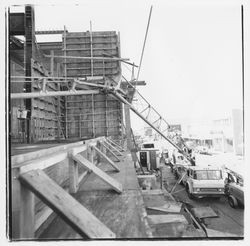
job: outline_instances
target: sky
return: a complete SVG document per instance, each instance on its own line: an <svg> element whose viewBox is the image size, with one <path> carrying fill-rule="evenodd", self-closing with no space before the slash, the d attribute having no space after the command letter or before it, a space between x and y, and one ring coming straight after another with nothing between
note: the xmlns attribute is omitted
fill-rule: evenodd
<svg viewBox="0 0 250 246"><path fill-rule="evenodd" d="M64 24L68 31L88 31L92 21L92 31L119 31L121 39L121 55L139 66L140 59L150 8L153 7L139 80L145 80L147 85L138 89L141 93L169 123L189 119L217 119L230 115L232 108L242 108L241 32L241 11L239 2L223 1L187 1L187 3L176 1L105 1L80 1L76 4L65 2L52 5L41 1L35 5L35 12L36 30L50 30L63 29ZM138 123L137 118L132 115L132 123L136 127L141 127L141 123ZM131 74L127 67L122 66L124 75L130 78ZM52 38L61 38L57 36Z"/></svg>

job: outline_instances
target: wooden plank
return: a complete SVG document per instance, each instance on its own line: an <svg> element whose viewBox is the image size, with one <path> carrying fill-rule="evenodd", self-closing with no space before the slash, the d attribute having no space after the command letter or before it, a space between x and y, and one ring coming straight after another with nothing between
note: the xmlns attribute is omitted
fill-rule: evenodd
<svg viewBox="0 0 250 246"><path fill-rule="evenodd" d="M37 169L44 169L53 165L59 162L63 161L68 157L68 153L65 151L61 151L61 152L53 154L39 158L40 159L32 160L28 161L14 166L14 168L20 168L20 173L22 173Z"/></svg>
<svg viewBox="0 0 250 246"><path fill-rule="evenodd" d="M86 175L90 173L88 171L84 171L81 175L79 175L78 181L79 185L84 178L84 177L88 176Z"/></svg>
<svg viewBox="0 0 250 246"><path fill-rule="evenodd" d="M111 150L110 151L109 147L104 144L103 142L104 141L100 142L102 146L103 145L106 149L107 150L108 150L110 154L116 158L118 162L119 161L120 161L119 157Z"/></svg>
<svg viewBox="0 0 250 246"><path fill-rule="evenodd" d="M181 209L182 204L181 203L173 202L168 202L168 203L163 205L163 206L147 207L149 209L159 211L170 213L179 213Z"/></svg>
<svg viewBox="0 0 250 246"><path fill-rule="evenodd" d="M105 140L104 142L109 146L115 151L120 155L118 156L122 156L122 153L115 147L107 141Z"/></svg>
<svg viewBox="0 0 250 246"><path fill-rule="evenodd" d="M170 214L166 215L148 215L148 218L149 224L153 225L162 224L170 223L174 223L181 222L179 223L189 224L184 216L185 215L179 214Z"/></svg>
<svg viewBox="0 0 250 246"><path fill-rule="evenodd" d="M218 216L211 207L195 207L197 208L192 208L191 210L196 217L201 218L217 217L218 217Z"/></svg>
<svg viewBox="0 0 250 246"><path fill-rule="evenodd" d="M32 192L22 185L21 186L21 197L20 216L20 239L32 239L34 238L35 228L35 206L34 195Z"/></svg>
<svg viewBox="0 0 250 246"><path fill-rule="evenodd" d="M70 150L70 153L73 155L75 155L82 152L87 150L87 146L85 145L79 145L81 146L77 146L71 149L73 150Z"/></svg>
<svg viewBox="0 0 250 246"><path fill-rule="evenodd" d="M109 142L117 147L120 151L124 152L125 150L120 146L116 143L110 139L108 138L106 138Z"/></svg>
<svg viewBox="0 0 250 246"><path fill-rule="evenodd" d="M27 173L20 175L19 180L25 185L32 191L45 203L50 207L75 230L79 234L84 237L86 236L90 238L114 238L115 234L100 221L62 188L58 185L52 180L41 170L34 170Z"/></svg>
<svg viewBox="0 0 250 246"><path fill-rule="evenodd" d="M120 170L111 159L107 156L99 149L95 147L93 147L103 158L107 160L107 161L115 170L119 172Z"/></svg>
<svg viewBox="0 0 250 246"><path fill-rule="evenodd" d="M101 179L105 182L109 184L113 189L119 193L123 192L122 191L122 185L114 179L112 178L100 169L96 167L93 163L89 162L88 160L81 156L82 155L77 154L76 156L73 156L73 159L78 162L78 163L82 165L88 170L93 172L94 173Z"/></svg>
<svg viewBox="0 0 250 246"><path fill-rule="evenodd" d="M75 193L77 192L79 183L78 182L78 165L76 161L72 160L72 158L69 158L68 162L69 166L69 192L71 193Z"/></svg>
<svg viewBox="0 0 250 246"><path fill-rule="evenodd" d="M242 237L242 235L232 234L233 233L224 232L216 230L206 228L207 237L221 237L228 238L233 237L237 238Z"/></svg>
<svg viewBox="0 0 250 246"><path fill-rule="evenodd" d="M29 153L17 155L12 156L11 159L12 167L14 167L18 166L18 164L34 159L40 158L41 157L46 156L50 154L71 148L78 145L83 144L83 141L79 141L79 142L72 143L70 144L62 145L55 147L44 149Z"/></svg>
<svg viewBox="0 0 250 246"><path fill-rule="evenodd" d="M50 208L46 206L44 208L35 215L35 231L37 231L40 227L49 217L53 212L54 211Z"/></svg>

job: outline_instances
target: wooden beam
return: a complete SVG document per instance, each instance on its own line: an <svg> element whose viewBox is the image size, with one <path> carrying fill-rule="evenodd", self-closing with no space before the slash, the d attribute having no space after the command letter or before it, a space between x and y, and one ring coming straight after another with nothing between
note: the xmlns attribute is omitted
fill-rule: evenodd
<svg viewBox="0 0 250 246"><path fill-rule="evenodd" d="M10 235L11 239L20 239L20 215L21 187L20 183L18 179L19 173L20 175L20 171L17 167L16 169L11 169L11 205L11 218L10 216L11 221L10 226L11 226Z"/></svg>
<svg viewBox="0 0 250 246"><path fill-rule="evenodd" d="M63 151L67 150L80 145L83 145L83 141L78 141L80 142L73 142L75 143L61 145L54 147L46 149L42 149L37 151L31 152L25 154L15 155L11 157L12 168L13 168L24 165L23 164L23 162L25 162L36 159L46 156Z"/></svg>
<svg viewBox="0 0 250 246"><path fill-rule="evenodd" d="M20 175L19 180L25 185L41 199L45 203L50 207L68 224L78 233L83 237L96 238L114 238L115 234L108 228L98 219L76 200L62 188L58 185L52 180L41 170L34 170L27 173Z"/></svg>
<svg viewBox="0 0 250 246"><path fill-rule="evenodd" d="M129 105L124 104L126 105L124 105L125 121L125 125L126 125L125 129L126 133L127 147L130 152L133 147L132 141L131 130L131 124L130 113L130 109Z"/></svg>
<svg viewBox="0 0 250 246"><path fill-rule="evenodd" d="M99 155L101 155L105 160L106 158L106 160L115 170L119 172L120 170L111 159L107 156L99 149L95 147L93 147Z"/></svg>
<svg viewBox="0 0 250 246"><path fill-rule="evenodd" d="M40 227L41 226L45 223L48 218L52 215L53 211L52 209L46 206L44 208L37 213L36 212L35 219L35 231L37 231Z"/></svg>
<svg viewBox="0 0 250 246"><path fill-rule="evenodd" d="M35 231L35 209L34 194L24 186L22 184L21 186L21 197L20 216L20 239L34 239Z"/></svg>
<svg viewBox="0 0 250 246"><path fill-rule="evenodd" d="M105 143L109 146L115 151L120 155L118 156L122 156L122 154L118 149L108 142L109 141L104 140Z"/></svg>
<svg viewBox="0 0 250 246"><path fill-rule="evenodd" d="M72 193L76 193L78 189L79 185L78 180L79 176L78 175L78 165L76 161L75 161L70 157L69 159L68 157L69 171L69 192Z"/></svg>
<svg viewBox="0 0 250 246"><path fill-rule="evenodd" d="M110 154L116 158L118 162L119 161L120 161L119 157L111 150L110 150L108 146L105 145L103 141L100 142L103 147L110 152Z"/></svg>
<svg viewBox="0 0 250 246"><path fill-rule="evenodd" d="M20 173L24 173L33 170L40 169L44 169L53 165L64 160L68 157L68 153L66 151L62 151L57 153L42 157L38 159L32 160L16 165L13 167L11 168L20 168Z"/></svg>
<svg viewBox="0 0 250 246"><path fill-rule="evenodd" d="M84 143L83 145L77 146L72 148L69 152L70 154L75 155L82 152L87 150L87 147Z"/></svg>
<svg viewBox="0 0 250 246"><path fill-rule="evenodd" d="M74 156L71 157L80 164L89 171L91 171L94 173L101 179L108 184L116 191L119 193L123 192L122 191L122 185L114 179L105 173L105 172L98 168L92 163L86 159L82 156L78 154Z"/></svg>
<svg viewBox="0 0 250 246"><path fill-rule="evenodd" d="M84 171L80 176L79 174L78 183L79 185L80 183L84 178L84 177L88 176L86 175L90 173L88 171Z"/></svg>
<svg viewBox="0 0 250 246"><path fill-rule="evenodd" d="M121 146L120 146L116 143L110 139L108 138L106 138L106 140L118 148L119 150L124 152L124 151Z"/></svg>

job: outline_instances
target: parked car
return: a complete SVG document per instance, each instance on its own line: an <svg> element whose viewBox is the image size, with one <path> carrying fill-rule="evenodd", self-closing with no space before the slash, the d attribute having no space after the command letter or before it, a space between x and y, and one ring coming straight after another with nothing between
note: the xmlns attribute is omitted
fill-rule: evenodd
<svg viewBox="0 0 250 246"><path fill-rule="evenodd" d="M180 179L183 175L187 173L187 168L188 170L189 165L185 164L175 164L173 167L173 172L175 176L176 179ZM183 181L179 182L183 184Z"/></svg>
<svg viewBox="0 0 250 246"><path fill-rule="evenodd" d="M197 146L196 148L196 152L200 154L208 155L212 155L212 154L210 150L207 146Z"/></svg>
<svg viewBox="0 0 250 246"><path fill-rule="evenodd" d="M231 170L227 169L227 177L225 187L225 193L228 198L228 202L229 204L232 208L236 208L240 205L244 205L244 196L243 177L239 174L236 173Z"/></svg>
<svg viewBox="0 0 250 246"><path fill-rule="evenodd" d="M195 198L208 197L219 197L224 196L224 191L225 185L221 168L212 166L205 167L201 166L191 166L186 170L186 174L183 179L182 182L185 186L189 197L192 198L197 197Z"/></svg>

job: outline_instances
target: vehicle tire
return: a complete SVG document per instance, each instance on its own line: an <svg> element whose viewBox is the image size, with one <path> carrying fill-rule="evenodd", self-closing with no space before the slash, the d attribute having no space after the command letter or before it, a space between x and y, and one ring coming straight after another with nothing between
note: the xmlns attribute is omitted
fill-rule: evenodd
<svg viewBox="0 0 250 246"><path fill-rule="evenodd" d="M189 198L192 199L194 198L192 194L190 192L189 186L190 185L186 184L186 190Z"/></svg>
<svg viewBox="0 0 250 246"><path fill-rule="evenodd" d="M228 198L229 205L233 208L237 208L238 206L238 202L236 198L234 196L230 195Z"/></svg>

